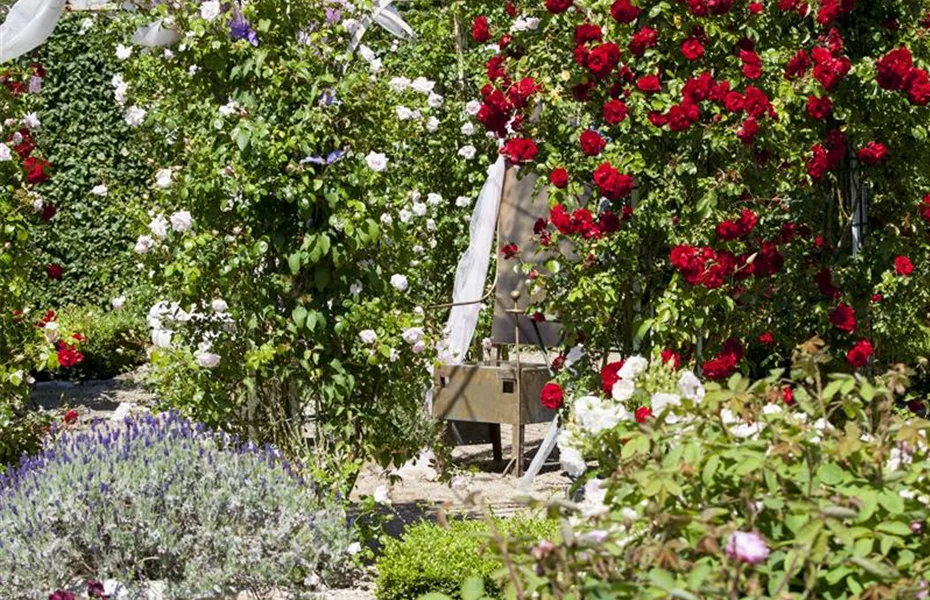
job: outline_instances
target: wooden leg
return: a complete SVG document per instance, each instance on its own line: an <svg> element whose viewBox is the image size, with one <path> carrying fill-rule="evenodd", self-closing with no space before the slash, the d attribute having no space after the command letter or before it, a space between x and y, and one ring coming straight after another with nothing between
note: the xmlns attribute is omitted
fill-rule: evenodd
<svg viewBox="0 0 930 600"><path fill-rule="evenodd" d="M493 457L495 464L499 465L503 460L502 448L501 429L500 424L489 424L489 429L492 446Z"/></svg>
<svg viewBox="0 0 930 600"><path fill-rule="evenodd" d="M524 445L525 427L521 424L516 424L513 426L512 441L512 453L515 464L515 468L514 472L517 477L522 477L524 469Z"/></svg>

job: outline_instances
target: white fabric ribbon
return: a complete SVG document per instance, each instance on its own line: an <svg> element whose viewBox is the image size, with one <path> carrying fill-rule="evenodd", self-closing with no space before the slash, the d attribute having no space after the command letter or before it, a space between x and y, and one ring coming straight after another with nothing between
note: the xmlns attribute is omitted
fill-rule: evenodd
<svg viewBox="0 0 930 600"><path fill-rule="evenodd" d="M47 40L53 32L64 10L66 0L19 0L10 10L5 21L0 27L0 63L16 59L37 47Z"/></svg>

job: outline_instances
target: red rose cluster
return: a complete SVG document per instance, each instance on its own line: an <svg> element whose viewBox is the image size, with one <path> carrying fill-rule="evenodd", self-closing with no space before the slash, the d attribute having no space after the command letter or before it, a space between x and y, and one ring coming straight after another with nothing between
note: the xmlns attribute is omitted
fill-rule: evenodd
<svg viewBox="0 0 930 600"><path fill-rule="evenodd" d="M587 208L577 208L570 215L563 204L557 204L550 211L550 219L554 227L563 235L578 235L586 239L599 239L608 234L614 233L620 229L621 220L628 220L631 215L629 207L625 207L619 218L612 210L604 210L595 221L595 217ZM548 233L545 228L545 219L541 223L537 223L536 234L544 237L543 244L548 246Z"/></svg>
<svg viewBox="0 0 930 600"><path fill-rule="evenodd" d="M706 377L712 380L721 380L727 378L735 372L744 355L744 348L741 342L735 338L729 338L723 344L721 352L710 360L703 363L703 372Z"/></svg>
<svg viewBox="0 0 930 600"><path fill-rule="evenodd" d="M892 91L903 91L907 93L912 104L920 106L924 106L930 103L930 76L926 70L914 66L911 52L905 46L890 52L876 62L877 76L877 82L882 89Z"/></svg>

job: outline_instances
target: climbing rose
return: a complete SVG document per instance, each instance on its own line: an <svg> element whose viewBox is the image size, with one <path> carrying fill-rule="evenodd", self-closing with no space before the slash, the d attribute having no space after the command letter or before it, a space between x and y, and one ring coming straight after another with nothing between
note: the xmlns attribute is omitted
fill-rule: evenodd
<svg viewBox="0 0 930 600"><path fill-rule="evenodd" d="M661 84L658 76L652 75L647 75L638 79L636 83L638 89L645 93L655 93L661 91Z"/></svg>
<svg viewBox="0 0 930 600"><path fill-rule="evenodd" d="M597 79L605 79L615 69L619 62L620 56L620 49L615 43L610 42L599 45L588 54L586 61L586 66Z"/></svg>
<svg viewBox="0 0 930 600"><path fill-rule="evenodd" d="M819 120L823 120L831 115L833 108L832 100L828 97L819 98L816 96L810 95L808 99L807 107L807 111L810 117Z"/></svg>
<svg viewBox="0 0 930 600"><path fill-rule="evenodd" d="M499 152L515 163L524 163L532 161L538 155L538 149L534 141L529 138L515 138L507 141Z"/></svg>
<svg viewBox="0 0 930 600"><path fill-rule="evenodd" d="M694 61L699 59L704 56L705 50L703 44L698 38L691 37L682 42L681 50L686 59L690 61Z"/></svg>
<svg viewBox="0 0 930 600"><path fill-rule="evenodd" d="M746 532L736 531L731 536L726 547L726 553L729 558L742 562L756 565L764 563L769 555L770 551L761 535L755 532Z"/></svg>
<svg viewBox="0 0 930 600"><path fill-rule="evenodd" d="M900 91L906 88L907 80L914 68L911 52L906 48L903 47L890 52L876 61L877 75L877 82L882 89L893 91Z"/></svg>
<svg viewBox="0 0 930 600"><path fill-rule="evenodd" d="M636 56L640 56L644 54L646 49L651 48L656 46L658 40L656 31L648 27L643 27L633 35L629 47L629 51Z"/></svg>
<svg viewBox="0 0 930 600"><path fill-rule="evenodd" d="M602 29L597 25L589 23L584 23L577 26L575 32L575 42L580 45L592 41L601 41L603 37Z"/></svg>
<svg viewBox="0 0 930 600"><path fill-rule="evenodd" d="M848 351L847 356L847 360L852 367L861 368L866 366L874 351L873 345L867 340L862 339L858 341L853 348Z"/></svg>
<svg viewBox="0 0 930 600"><path fill-rule="evenodd" d="M605 122L611 125L615 125L624 121L628 115L628 110L625 103L614 98L606 103L603 108L603 115Z"/></svg>
<svg viewBox="0 0 930 600"><path fill-rule="evenodd" d="M49 280L61 280L63 273L63 269L60 265L56 264L51 264L46 267L46 274Z"/></svg>
<svg viewBox="0 0 930 600"><path fill-rule="evenodd" d="M638 408L635 412L635 418L637 422L641 424L646 422L653 414L652 409L649 407L644 406Z"/></svg>
<svg viewBox="0 0 930 600"><path fill-rule="evenodd" d="M760 344L766 345L770 345L774 343L774 335L770 332L765 332L759 336L758 340Z"/></svg>
<svg viewBox="0 0 930 600"><path fill-rule="evenodd" d="M564 189L568 183L568 174L566 169L560 167L553 170L550 174L550 183L555 187L559 189Z"/></svg>
<svg viewBox="0 0 930 600"><path fill-rule="evenodd" d="M606 146L606 142L596 131L590 130L585 130L580 137L580 144L583 153L588 156L597 156Z"/></svg>
<svg viewBox="0 0 930 600"><path fill-rule="evenodd" d="M753 51L743 50L740 53L740 58L743 64L743 74L748 78L752 80L759 79L762 75L762 62L760 56Z"/></svg>
<svg viewBox="0 0 930 600"><path fill-rule="evenodd" d="M557 410L562 406L564 395L561 386L553 382L549 382L543 387L541 395L541 401L544 406L552 410Z"/></svg>
<svg viewBox="0 0 930 600"><path fill-rule="evenodd" d="M868 165L875 166L887 158L888 154L887 148L884 144L872 141L865 147L859 150L858 155L859 160Z"/></svg>
<svg viewBox="0 0 930 600"><path fill-rule="evenodd" d="M631 4L630 0L616 0L611 7L611 14L614 19L621 23L627 24L631 23L637 19L641 11L639 8Z"/></svg>
<svg viewBox="0 0 930 600"><path fill-rule="evenodd" d="M618 373L625 363L623 360L615 362L609 363L601 369L601 377L602 391L609 396L612 392L613 386L620 380Z"/></svg>
<svg viewBox="0 0 930 600"><path fill-rule="evenodd" d="M574 0L546 0L545 4L546 8L550 13L555 14L559 14L566 11L572 5Z"/></svg>
<svg viewBox="0 0 930 600"><path fill-rule="evenodd" d="M618 200L627 196L632 192L634 183L632 177L621 173L609 163L604 163L595 170L593 175L595 183L601 194L610 200Z"/></svg>
<svg viewBox="0 0 930 600"><path fill-rule="evenodd" d="M51 167L50 163L42 159L30 156L24 160L23 165L27 181L31 184L36 185L44 182L48 180Z"/></svg>
<svg viewBox="0 0 930 600"><path fill-rule="evenodd" d="M845 303L841 303L834 309L830 313L829 317L830 321L837 329L850 334L856 330L857 324L855 316L855 312L853 308Z"/></svg>
<svg viewBox="0 0 930 600"><path fill-rule="evenodd" d="M519 254L519 247L515 244L511 243L506 245L501 248L501 253L504 259L508 260L513 258Z"/></svg>
<svg viewBox="0 0 930 600"><path fill-rule="evenodd" d="M472 26L472 34L473 40L479 43L485 43L489 41L490 37L488 18L484 14L474 19Z"/></svg>
<svg viewBox="0 0 930 600"><path fill-rule="evenodd" d="M897 256L894 262L896 273L901 276L908 277L912 274L914 267L910 259L905 256Z"/></svg>

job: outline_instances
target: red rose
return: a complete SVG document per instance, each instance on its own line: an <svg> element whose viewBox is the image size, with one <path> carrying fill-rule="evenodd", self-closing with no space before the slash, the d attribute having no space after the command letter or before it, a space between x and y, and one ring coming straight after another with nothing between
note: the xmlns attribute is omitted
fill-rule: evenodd
<svg viewBox="0 0 930 600"><path fill-rule="evenodd" d="M877 304L882 302L884 298L881 294L875 294L871 295L871 302Z"/></svg>
<svg viewBox="0 0 930 600"><path fill-rule="evenodd" d="M912 56L910 51L905 47L903 47L892 51L876 61L877 77L877 82L882 89L894 91L900 91L905 89L907 80L914 68Z"/></svg>
<svg viewBox="0 0 930 600"><path fill-rule="evenodd" d="M823 25L829 25L839 18L849 14L855 8L856 0L821 0L820 8L817 15L817 22Z"/></svg>
<svg viewBox="0 0 930 600"><path fill-rule="evenodd" d="M577 45L585 44L585 43L593 41L601 41L603 36L601 28L597 25L588 23L584 23L577 26L575 32L575 41Z"/></svg>
<svg viewBox="0 0 930 600"><path fill-rule="evenodd" d="M827 48L817 47L812 50L812 55L814 63L814 76L828 91L833 89L849 72L851 68L851 63L848 57L834 57Z"/></svg>
<svg viewBox="0 0 930 600"><path fill-rule="evenodd" d="M47 161L29 155L23 162L23 168L25 172L27 181L34 185L42 183L48 180L51 166Z"/></svg>
<svg viewBox="0 0 930 600"><path fill-rule="evenodd" d="M553 170L550 174L550 183L555 187L559 189L564 189L568 184L568 171L564 168L560 167Z"/></svg>
<svg viewBox="0 0 930 600"><path fill-rule="evenodd" d="M765 332L759 336L758 340L760 344L765 345L772 345L774 342L774 335L770 332Z"/></svg>
<svg viewBox="0 0 930 600"><path fill-rule="evenodd" d="M43 206L42 217L43 222L47 222L54 218L57 214L57 207L52 204L47 204Z"/></svg>
<svg viewBox="0 0 930 600"><path fill-rule="evenodd" d="M742 127L737 132L737 136L743 143L748 145L753 143L754 140L759 131L758 121L753 117L749 117L744 123Z"/></svg>
<svg viewBox="0 0 930 600"><path fill-rule="evenodd" d="M525 107L529 98L539 90L539 88L534 79L530 77L526 77L515 83L508 89L508 98L514 106L521 108Z"/></svg>
<svg viewBox="0 0 930 600"><path fill-rule="evenodd" d="M588 156L597 156L606 146L606 142L600 134L595 131L589 129L584 131L580 137L580 144L583 153Z"/></svg>
<svg viewBox="0 0 930 600"><path fill-rule="evenodd" d="M78 412L72 409L66 412L63 418L64 423L68 424L72 424L76 423L79 417Z"/></svg>
<svg viewBox="0 0 930 600"><path fill-rule="evenodd" d="M701 41L697 38L691 37L684 41L681 46L681 50L686 59L690 61L696 61L704 56L705 50Z"/></svg>
<svg viewBox="0 0 930 600"><path fill-rule="evenodd" d="M639 8L631 4L630 0L616 0L611 7L611 14L614 19L621 23L627 24L631 23L637 19L641 11Z"/></svg>
<svg viewBox="0 0 930 600"><path fill-rule="evenodd" d="M724 98L724 107L728 112L735 113L743 112L745 105L745 97L737 91L730 91Z"/></svg>
<svg viewBox="0 0 930 600"><path fill-rule="evenodd" d="M658 111L650 111L647 116L650 122L656 127L660 128L666 125L668 121L667 116L662 113Z"/></svg>
<svg viewBox="0 0 930 600"><path fill-rule="evenodd" d="M785 386L782 390L782 398L785 404L792 405L794 401L794 395L793 390L790 386Z"/></svg>
<svg viewBox="0 0 930 600"><path fill-rule="evenodd" d="M59 342L57 355L60 366L64 368L69 368L83 362L84 358L83 354L77 350L76 346L66 344L63 342Z"/></svg>
<svg viewBox="0 0 930 600"><path fill-rule="evenodd" d="M501 149L500 153L507 157L513 162L519 164L532 161L538 155L538 149L534 141L530 138L514 138L507 141Z"/></svg>
<svg viewBox="0 0 930 600"><path fill-rule="evenodd" d="M832 272L827 268L825 267L816 274L814 278L823 296L829 299L834 300L838 298L840 294L839 288L834 285L832 281Z"/></svg>
<svg viewBox="0 0 930 600"><path fill-rule="evenodd" d="M925 69L914 69L911 73L907 81L907 89L909 97L911 103L918 106L926 106L930 101L930 75Z"/></svg>
<svg viewBox="0 0 930 600"><path fill-rule="evenodd" d="M804 49L800 49L789 62L785 70L785 78L791 80L796 79L805 75L811 64L810 56L808 54Z"/></svg>
<svg viewBox="0 0 930 600"><path fill-rule="evenodd" d="M488 18L482 15L475 18L472 24L472 36L474 41L480 43L485 43L489 41L490 37Z"/></svg>
<svg viewBox="0 0 930 600"><path fill-rule="evenodd" d="M14 145L14 149L21 159L25 159L29 156L35 148L35 144L28 130L24 128L20 130L21 140L19 144Z"/></svg>
<svg viewBox="0 0 930 600"><path fill-rule="evenodd" d="M764 10L764 5L759 2L751 2L749 5L749 10L751 14L761 14Z"/></svg>
<svg viewBox="0 0 930 600"><path fill-rule="evenodd" d="M840 303L835 309L830 312L829 317L830 322L839 330L851 334L856 330L857 326L854 309L845 303Z"/></svg>
<svg viewBox="0 0 930 600"><path fill-rule="evenodd" d="M643 27L633 35L628 48L631 53L636 56L640 56L644 54L646 49L657 46L657 31L648 27Z"/></svg>
<svg viewBox="0 0 930 600"><path fill-rule="evenodd" d="M564 12L570 8L574 0L546 0L545 3L546 8L550 13L555 14L559 14Z"/></svg>
<svg viewBox="0 0 930 600"><path fill-rule="evenodd" d="M675 352L667 348L663 349L660 355L663 364L667 364L671 366L673 370L677 371L680 367L681 362L681 358L679 354Z"/></svg>
<svg viewBox="0 0 930 600"><path fill-rule="evenodd" d="M914 267L910 259L905 256L897 256L894 262L896 273L901 276L908 277L913 273Z"/></svg>
<svg viewBox="0 0 930 600"><path fill-rule="evenodd" d="M611 42L607 42L596 47L587 55L586 62L586 66L597 79L602 80L609 76L614 69L618 65L620 57L620 50L618 46Z"/></svg>
<svg viewBox="0 0 930 600"><path fill-rule="evenodd" d="M862 339L857 342L852 349L849 350L847 354L847 360L852 367L861 368L866 366L874 351L873 345L867 340Z"/></svg>
<svg viewBox="0 0 930 600"><path fill-rule="evenodd" d="M822 99L812 95L808 97L807 110L810 117L819 120L824 120L832 113L833 107L832 101L829 97L825 96Z"/></svg>
<svg viewBox="0 0 930 600"><path fill-rule="evenodd" d="M703 101L711 96L715 85L713 78L710 74L705 72L698 76L687 80L682 90L682 95L684 99L696 104Z"/></svg>
<svg viewBox="0 0 930 600"><path fill-rule="evenodd" d="M504 259L508 260L513 258L519 254L519 247L515 244L511 243L506 245L501 248L501 253Z"/></svg>
<svg viewBox="0 0 930 600"><path fill-rule="evenodd" d="M739 55L743 65L742 69L745 76L752 80L759 79L762 75L762 62L760 56L753 51L742 50Z"/></svg>
<svg viewBox="0 0 930 600"><path fill-rule="evenodd" d="M776 114L767 95L757 87L749 85L746 89L744 108L749 115L758 119L767 115L775 119Z"/></svg>
<svg viewBox="0 0 930 600"><path fill-rule="evenodd" d="M637 422L641 424L646 422L649 418L653 416L653 413L650 407L643 406L636 409L635 414L635 418Z"/></svg>
<svg viewBox="0 0 930 600"><path fill-rule="evenodd" d="M49 280L60 280L63 275L63 269L60 265L56 264L49 264L46 268L46 274Z"/></svg>
<svg viewBox="0 0 930 600"><path fill-rule="evenodd" d="M703 367L704 375L710 379L715 380L725 379L734 373L743 357L744 350L741 343L733 337L724 342L721 353L714 358L704 363Z"/></svg>
<svg viewBox="0 0 930 600"><path fill-rule="evenodd" d="M618 372L624 365L626 361L622 361L613 362L606 365L601 369L601 388L604 394L610 396L612 393L613 387L619 380Z"/></svg>
<svg viewBox="0 0 930 600"><path fill-rule="evenodd" d="M652 75L648 75L639 78L636 83L638 89L645 93L656 93L661 91L661 84L658 76Z"/></svg>
<svg viewBox="0 0 930 600"><path fill-rule="evenodd" d="M869 143L866 147L859 150L858 155L859 160L868 165L874 166L885 160L888 156L888 152L887 147L883 144L874 141Z"/></svg>
<svg viewBox="0 0 930 600"><path fill-rule="evenodd" d="M544 406L552 410L558 410L563 404L564 395L561 386L553 382L549 382L543 387L541 395L541 401Z"/></svg>
<svg viewBox="0 0 930 600"><path fill-rule="evenodd" d="M497 134L502 137L506 134L506 127L511 118L514 108L504 93L496 89L492 89L485 95L483 103L477 115L477 119L489 130Z"/></svg>
<svg viewBox="0 0 930 600"><path fill-rule="evenodd" d="M604 163L595 170L593 176L594 180L601 194L610 200L617 200L629 196L632 191L634 186L634 182L632 177L621 173L609 163Z"/></svg>
<svg viewBox="0 0 930 600"><path fill-rule="evenodd" d="M918 210L921 217L925 222L925 223L930 224L930 194L927 194L922 200L918 207Z"/></svg>
<svg viewBox="0 0 930 600"><path fill-rule="evenodd" d="M628 110L626 104L619 100L614 99L607 102L603 108L603 117L606 122L611 125L616 125L624 121L628 115Z"/></svg>

